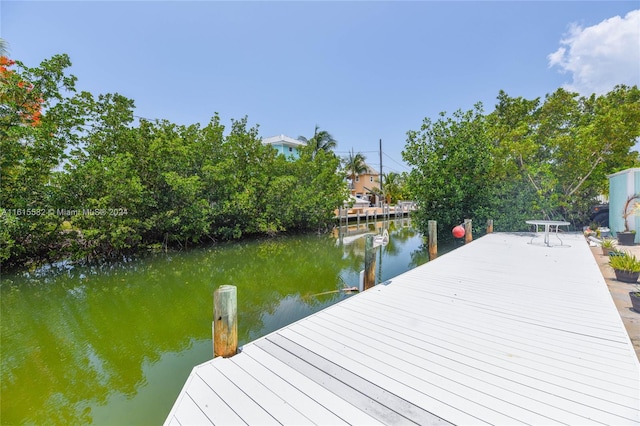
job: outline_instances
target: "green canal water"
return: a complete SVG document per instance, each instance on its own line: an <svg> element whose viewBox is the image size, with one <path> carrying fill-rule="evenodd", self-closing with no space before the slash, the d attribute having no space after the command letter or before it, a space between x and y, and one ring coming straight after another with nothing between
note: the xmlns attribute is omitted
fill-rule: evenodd
<svg viewBox="0 0 640 426"><path fill-rule="evenodd" d="M338 289L358 285L359 272L364 266L364 239L350 231L327 236L305 235L220 245L186 252L157 255L105 266L81 266L60 265L14 275L3 275L1 283L1 424L39 424L157 425L164 421L192 368L212 358L212 293L219 285L230 284L238 287L239 341L241 345L351 296ZM390 242L377 253L377 280L381 282L426 262L428 255L420 234L411 228L407 219L367 225L370 231L382 226L389 229Z"/></svg>

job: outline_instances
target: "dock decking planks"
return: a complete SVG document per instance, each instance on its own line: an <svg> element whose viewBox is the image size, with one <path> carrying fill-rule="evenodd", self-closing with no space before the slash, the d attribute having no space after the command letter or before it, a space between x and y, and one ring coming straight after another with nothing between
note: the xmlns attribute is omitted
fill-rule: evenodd
<svg viewBox="0 0 640 426"><path fill-rule="evenodd" d="M562 235L562 246L542 247L531 234L494 233L488 235L443 256L246 345L241 353L229 359L216 359L195 367L166 420L166 424L544 424L640 424L640 369L636 355L593 256L581 234Z"/></svg>

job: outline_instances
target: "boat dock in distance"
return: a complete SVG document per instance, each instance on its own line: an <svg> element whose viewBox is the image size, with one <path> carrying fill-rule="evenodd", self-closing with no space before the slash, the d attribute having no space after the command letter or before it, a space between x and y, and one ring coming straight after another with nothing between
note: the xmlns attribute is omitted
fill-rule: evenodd
<svg viewBox="0 0 640 426"><path fill-rule="evenodd" d="M562 245L544 246L541 236L524 233L496 233L487 235L423 265L245 345L242 352L230 358L216 358L193 369L166 420L167 425L206 424L324 424L391 425L420 424L501 424L640 425L640 366L629 337L587 243L581 234L562 234Z"/></svg>
<svg viewBox="0 0 640 426"><path fill-rule="evenodd" d="M345 208L337 209L335 212L335 219L337 219L341 227L344 220L345 224L356 221L359 223L361 220L366 223L370 221L374 221L380 219L389 219L392 217L395 219L409 217L411 212L415 210L415 202L398 202L395 206L385 205L382 207L363 207Z"/></svg>

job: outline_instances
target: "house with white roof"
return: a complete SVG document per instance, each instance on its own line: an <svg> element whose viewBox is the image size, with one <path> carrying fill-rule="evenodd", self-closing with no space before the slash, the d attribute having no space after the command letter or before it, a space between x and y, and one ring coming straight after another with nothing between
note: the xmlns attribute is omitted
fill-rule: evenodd
<svg viewBox="0 0 640 426"><path fill-rule="evenodd" d="M269 145L275 148L280 154L284 155L289 159L298 159L300 154L299 150L306 145L304 142L292 138L282 134L280 135L264 138L262 140L263 145Z"/></svg>

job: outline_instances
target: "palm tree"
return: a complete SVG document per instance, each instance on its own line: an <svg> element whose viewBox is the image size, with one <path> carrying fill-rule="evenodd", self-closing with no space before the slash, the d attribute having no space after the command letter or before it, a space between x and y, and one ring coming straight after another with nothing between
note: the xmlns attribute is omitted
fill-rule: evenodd
<svg viewBox="0 0 640 426"><path fill-rule="evenodd" d="M394 172L390 172L384 175L385 189L386 202L389 203L396 202L404 196L403 189L404 184L404 180L403 176Z"/></svg>
<svg viewBox="0 0 640 426"><path fill-rule="evenodd" d="M315 158L316 154L321 151L330 152L337 146L337 142L330 133L324 130L320 130L318 125L315 126L314 134L312 138L308 139L303 136L299 136L298 139L306 144L312 148L312 158Z"/></svg>
<svg viewBox="0 0 640 426"><path fill-rule="evenodd" d="M8 54L8 44L5 39L0 38L0 56L7 56Z"/></svg>
<svg viewBox="0 0 640 426"><path fill-rule="evenodd" d="M349 153L348 157L344 158L345 168L353 185L355 181L356 176L366 172L368 168L365 162L365 157L360 153L354 153L353 148Z"/></svg>

